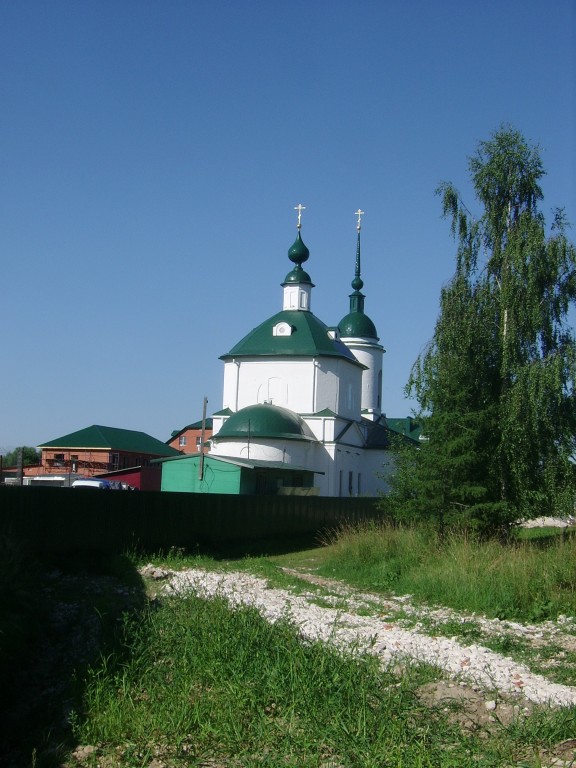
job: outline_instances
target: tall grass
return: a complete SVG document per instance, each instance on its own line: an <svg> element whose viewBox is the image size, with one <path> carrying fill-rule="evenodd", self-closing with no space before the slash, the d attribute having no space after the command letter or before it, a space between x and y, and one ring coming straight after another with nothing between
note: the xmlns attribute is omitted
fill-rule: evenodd
<svg viewBox="0 0 576 768"><path fill-rule="evenodd" d="M533 540L518 540L508 544L495 541L479 541L463 533L454 532L440 538L436 532L425 527L396 527L373 523L341 529L327 537L328 548L321 572L367 588L404 594L409 593L419 599L493 617L523 621L555 619L561 614L576 616L576 536L552 536L543 543Z"/></svg>
<svg viewBox="0 0 576 768"><path fill-rule="evenodd" d="M527 719L514 738L482 739L473 734L466 737L444 711L423 707L415 696L417 687L431 678L431 671L417 667L400 678L379 668L374 658L350 659L317 644L302 644L295 629L285 620L270 627L252 608L231 611L225 602L188 597L164 600L138 622L128 621L125 627L125 647L130 649L130 659L110 657L89 677L83 711L77 714L75 734L81 743L97 746L93 765L108 765L107 759L113 756L115 766L145 767L154 759L171 766L203 765L309 767L443 767L499 766L526 752L525 742L542 744L544 730L531 730ZM556 723L562 734L567 730L564 723Z"/></svg>

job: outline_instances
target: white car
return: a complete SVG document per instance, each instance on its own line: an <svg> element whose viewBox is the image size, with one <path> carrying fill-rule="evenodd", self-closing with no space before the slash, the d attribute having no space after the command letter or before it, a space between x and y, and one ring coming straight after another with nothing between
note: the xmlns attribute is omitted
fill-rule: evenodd
<svg viewBox="0 0 576 768"><path fill-rule="evenodd" d="M89 479L75 480L72 484L72 488L84 488L101 489L110 490L111 487L109 481L95 478L93 479Z"/></svg>

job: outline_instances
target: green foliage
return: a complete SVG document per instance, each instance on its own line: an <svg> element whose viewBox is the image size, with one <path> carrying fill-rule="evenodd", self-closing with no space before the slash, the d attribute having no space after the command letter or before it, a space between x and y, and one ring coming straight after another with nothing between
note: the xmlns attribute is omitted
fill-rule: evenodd
<svg viewBox="0 0 576 768"><path fill-rule="evenodd" d="M551 234L547 237L544 219L537 206L543 195L538 184L543 172L538 148L530 147L518 131L503 127L481 144L469 165L476 195L484 211L475 219L450 183L439 186L444 216L451 218L451 229L458 242L455 275L441 291L439 315L431 342L415 363L406 390L420 402L423 432L428 439L416 456L409 458L414 487L409 497L396 485L396 514L402 514L403 504L413 517L432 517L441 525L454 521L487 534L506 532L517 518L571 512L575 496L574 456L576 427L576 340L567 320L576 298L576 249L567 241L563 212L556 212Z"/></svg>
<svg viewBox="0 0 576 768"><path fill-rule="evenodd" d="M23 466L34 466L41 463L41 453L34 448L26 446L17 448L10 452L6 453L3 459L3 465L6 467L10 467L17 466L20 451L22 451L22 456Z"/></svg>
<svg viewBox="0 0 576 768"><path fill-rule="evenodd" d="M576 534L561 535L545 540L515 540L505 543L494 540L484 541L466 532L450 531L441 536L429 526L411 525L368 524L346 528L332 535L323 562L316 570L323 575L345 580L361 588L399 594L411 594L417 600L496 618L523 621L555 620L560 614L576 616Z"/></svg>
<svg viewBox="0 0 576 768"><path fill-rule="evenodd" d="M302 643L295 627L283 619L270 626L253 608L230 609L223 599L205 601L192 595L159 602L155 609L125 624L125 646L130 648L130 659L109 657L88 678L84 712L75 716L76 732L81 744L97 744L108 750L118 766L148 766L154 756L171 765L198 765L206 762L230 765L313 766L324 764L380 766L386 754L386 765L477 766L464 735L437 710L427 710L415 703L414 688L431 679L431 671L415 666L399 678L380 667L376 658L344 656L319 643ZM447 744L456 751L453 757L444 758Z"/></svg>
<svg viewBox="0 0 576 768"><path fill-rule="evenodd" d="M283 619L270 626L252 607L231 609L222 598L207 601L191 595L157 602L155 609L125 623L125 645L129 656L107 657L88 676L84 711L72 715L78 743L94 745L93 765L111 765L141 768L158 763L174 766L208 765L247 766L296 766L304 768L332 765L369 768L400 766L455 768L488 768L516 764L524 757L538 754L543 747L569 737L573 724L570 713L539 712L513 722L509 728L496 725L490 730L462 730L449 708L424 705L419 695L423 685L434 684L436 669L403 662L401 670L383 669L374 657L340 654L319 643L302 643L296 628ZM540 764L530 759L525 765Z"/></svg>

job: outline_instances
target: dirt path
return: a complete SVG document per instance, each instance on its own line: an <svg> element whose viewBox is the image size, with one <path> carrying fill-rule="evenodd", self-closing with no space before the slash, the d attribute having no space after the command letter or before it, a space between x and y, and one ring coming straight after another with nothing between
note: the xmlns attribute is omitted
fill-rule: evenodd
<svg viewBox="0 0 576 768"><path fill-rule="evenodd" d="M413 607L409 597L392 598L356 591L343 584L294 571L289 572L310 583L310 590L302 592L271 588L264 579L242 572L214 572L192 569L169 575L166 592L180 593L190 590L203 597L223 596L232 606L247 605L255 607L265 619L271 622L287 617L297 626L303 638L326 642L345 652L364 652L377 655L383 664L399 666L412 661L429 663L442 671L443 684L429 693L437 702L440 688L448 698L462 698L468 690L482 702L486 712L492 712L504 702L511 712L534 705L576 706L576 687L554 682L544 674L534 672L526 664L490 649L480 642L468 642L457 634L448 638L437 631L442 625L475 622L474 626L484 637L509 635L522 638L527 649L545 649L551 644L572 655L576 645L572 620L531 626L467 616L446 609Z"/></svg>

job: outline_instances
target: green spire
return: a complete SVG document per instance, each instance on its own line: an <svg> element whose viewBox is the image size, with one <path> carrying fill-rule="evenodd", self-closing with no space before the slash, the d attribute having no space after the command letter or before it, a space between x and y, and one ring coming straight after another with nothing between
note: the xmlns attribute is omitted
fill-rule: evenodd
<svg viewBox="0 0 576 768"><path fill-rule="evenodd" d="M355 275L351 283L353 291L349 296L350 302L349 313L340 321L339 326L340 332L342 337L361 337L378 339L376 329L371 319L364 314L364 301L365 297L361 290L364 284L361 275L360 240L361 216L365 213L359 209L355 212L358 218L357 225L357 241L355 267Z"/></svg>
<svg viewBox="0 0 576 768"><path fill-rule="evenodd" d="M357 242L355 268L355 276L351 284L354 291L350 296L350 312L364 312L364 300L365 296L360 292L364 284L360 276L361 270L360 245L361 216L365 213L359 209L356 213L358 218L357 223Z"/></svg>

